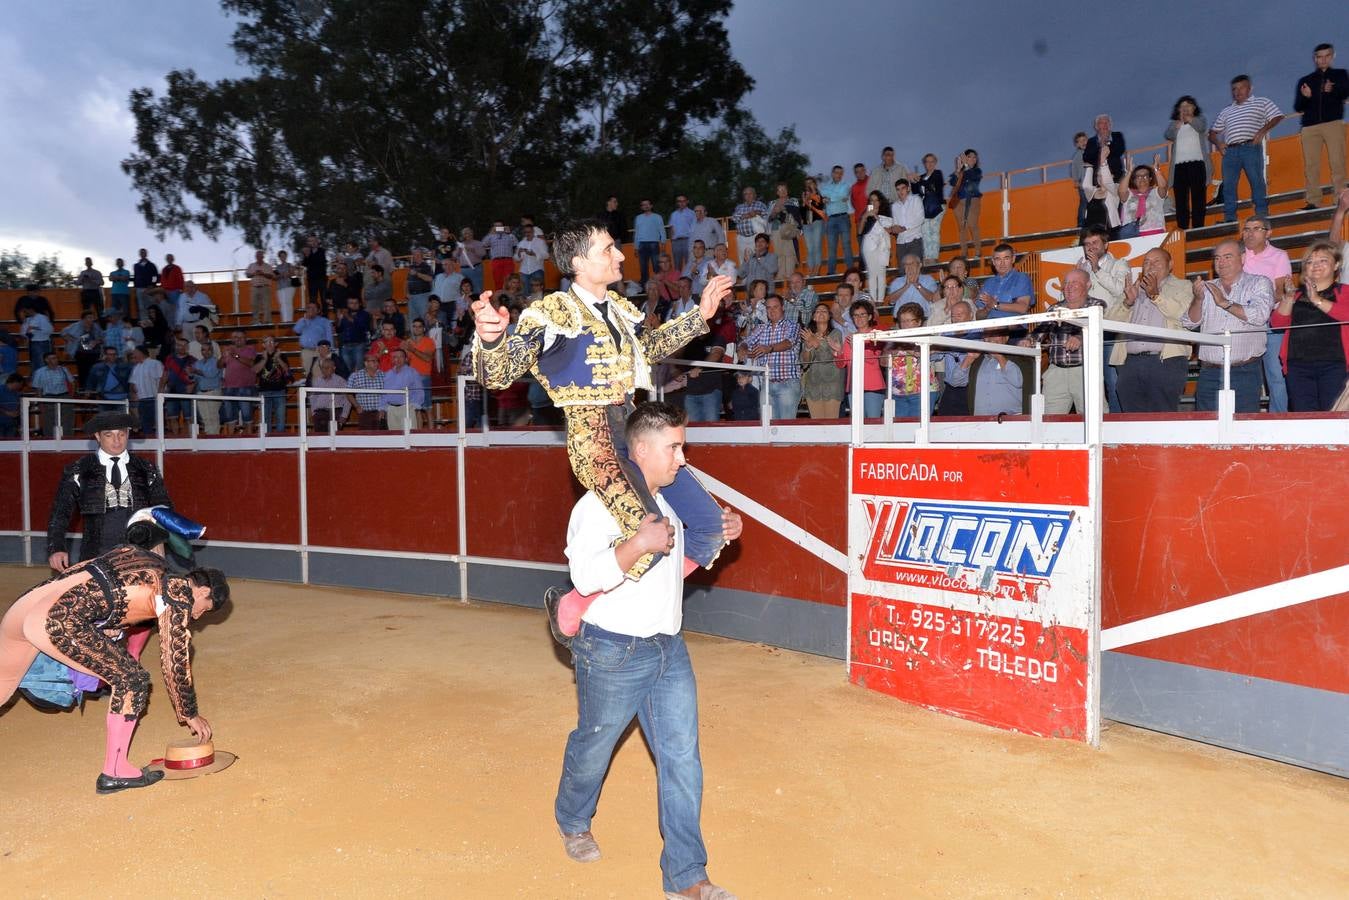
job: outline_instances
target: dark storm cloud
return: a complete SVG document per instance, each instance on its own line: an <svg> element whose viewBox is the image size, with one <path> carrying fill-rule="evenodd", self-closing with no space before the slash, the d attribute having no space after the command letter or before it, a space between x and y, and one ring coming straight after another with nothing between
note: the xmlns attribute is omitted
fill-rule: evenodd
<svg viewBox="0 0 1349 900"><path fill-rule="evenodd" d="M768 130L793 122L816 172L836 163L877 163L881 146L894 145L900 161L913 166L926 151L936 152L945 170L959 149L978 148L985 172L1035 165L1071 156L1074 131L1090 131L1094 115L1107 111L1134 148L1160 143L1173 103L1180 94L1195 94L1211 119L1230 100L1228 81L1239 72L1251 74L1256 90L1290 113L1296 79L1312 69L1312 47L1323 41L1346 43L1338 64L1349 54L1349 37L1337 34L1349 20L1335 4L1294 2L1280 4L1108 3L883 3L858 0L758 0L736 4L729 28L735 53L758 82L749 104ZM1295 130L1286 123L1275 134Z"/></svg>

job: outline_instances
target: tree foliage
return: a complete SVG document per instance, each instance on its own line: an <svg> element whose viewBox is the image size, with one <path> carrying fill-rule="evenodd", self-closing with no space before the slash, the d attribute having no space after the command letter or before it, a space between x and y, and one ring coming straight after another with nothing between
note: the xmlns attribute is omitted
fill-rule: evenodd
<svg viewBox="0 0 1349 900"><path fill-rule="evenodd" d="M19 248L0 250L0 289L21 289L30 284L36 284L42 288L71 288L77 285L77 276L65 268L56 255L47 255L32 259Z"/></svg>
<svg viewBox="0 0 1349 900"><path fill-rule="evenodd" d="M379 235L396 245L426 238L433 224L481 226L494 218L533 213L546 219L597 212L607 194L669 196L679 189L719 210L751 172L759 182L794 173L804 165L791 128L770 139L741 104L754 83L731 55L724 23L729 0L383 0L221 0L238 22L232 44L248 76L206 83L189 70L169 72L163 96L141 87L129 97L136 124L134 152L122 164L140 195L139 210L159 235L238 228L252 241L316 230L329 237Z"/></svg>

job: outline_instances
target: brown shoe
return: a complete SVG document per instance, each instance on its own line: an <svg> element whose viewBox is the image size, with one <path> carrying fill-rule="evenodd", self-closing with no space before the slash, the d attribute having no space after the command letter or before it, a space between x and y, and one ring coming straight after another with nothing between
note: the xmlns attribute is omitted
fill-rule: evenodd
<svg viewBox="0 0 1349 900"><path fill-rule="evenodd" d="M575 834L562 834L564 850L570 859L577 862L584 863L598 861L601 857L600 849L591 832L587 831Z"/></svg>

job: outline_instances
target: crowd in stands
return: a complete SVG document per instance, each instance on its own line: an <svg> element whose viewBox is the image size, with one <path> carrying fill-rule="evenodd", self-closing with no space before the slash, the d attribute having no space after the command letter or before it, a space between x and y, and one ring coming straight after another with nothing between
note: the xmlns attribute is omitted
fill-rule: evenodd
<svg viewBox="0 0 1349 900"><path fill-rule="evenodd" d="M33 286L15 304L16 331L0 338L0 436L16 433L18 395L131 401L146 430L153 430L156 394L193 395L165 400L163 421L171 434L186 431L194 415L203 434L244 433L261 419L272 433L288 430L287 397L299 383L340 392L311 394L306 414L317 427L432 428L432 398L452 396L455 370L465 371L473 329L471 308L491 272L492 302L514 317L556 285L546 285L549 241L530 215L516 225L494 220L481 240L470 227L438 229L430 247L414 247L399 261L375 238L363 249L353 240L330 253L311 235L295 255L258 251L246 270L252 324L271 330L276 310L283 335L299 344L298 365L270 332L256 347L245 330L232 330L223 347L213 335L223 325L218 308L167 254L161 269L143 249L129 271L120 258L106 277L87 258L78 278L83 315L59 330L51 304ZM656 368L661 393L697 422L759 418L763 402L776 420L844 415L853 335L878 329L887 313L899 328L986 319L984 340L1037 347L1043 352L1046 413L1082 411L1082 338L1071 325L1016 331L996 327L996 320L1037 308L1036 290L1006 241L995 246L983 279L979 229L982 171L977 150L965 149L945 174L932 152L911 169L887 145L874 169L858 162L848 182L842 165L806 179L800 197L778 182L765 200L749 185L724 223L680 193L667 214L642 197L630 222L619 197L609 196L598 218L614 237L635 250L638 281L614 286L642 304L649 328L689 310L712 275L731 275L738 285L702 338ZM1285 115L1243 75L1231 80L1232 102L1209 123L1194 96L1177 99L1162 135L1170 144L1168 180L1158 158L1130 167L1126 140L1105 113L1075 138L1071 177L1080 190L1077 214L1082 261L1063 279L1061 307L1101 306L1107 319L1235 336L1231 369L1238 411L1300 411L1329 409L1344 386L1349 349L1338 323L1349 320L1342 231L1349 195L1342 192L1328 238L1306 249L1300 286L1287 253L1272 245L1261 141ZM1021 354L935 353L930 394L936 416L1025 413L1036 360ZM1165 232L1169 212L1180 230L1204 226L1213 152L1220 154L1223 219L1236 220L1238 178L1247 178L1254 208L1238 235L1214 248L1215 279L1187 281L1162 249L1146 254L1138 278L1107 250L1111 240ZM1111 412L1175 412L1189 376L1190 344L1121 339L1107 342L1104 391ZM1349 81L1325 43L1314 50L1315 70L1297 82L1292 109L1301 115L1308 210L1321 202L1320 153L1328 154L1334 190L1346 187L1343 112ZM865 415L878 416L888 395L899 417L917 415L922 389L916 351L906 345L867 343L864 355ZM462 416L471 429L487 414L501 425L556 425L561 419L540 386L527 380L504 391L485 392L470 383ZM1216 409L1221 350L1201 346L1195 409ZM43 434L70 430L73 407L42 404L39 424ZM942 222L949 209L956 221L958 255L940 264ZM27 343L30 377L17 375L19 344ZM404 297L394 297L394 267L405 270ZM822 276L842 277L832 291L816 293Z"/></svg>

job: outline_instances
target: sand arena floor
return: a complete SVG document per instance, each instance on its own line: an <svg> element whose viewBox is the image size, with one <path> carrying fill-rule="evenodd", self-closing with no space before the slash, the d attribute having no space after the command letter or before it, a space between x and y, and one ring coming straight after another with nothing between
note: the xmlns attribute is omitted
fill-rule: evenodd
<svg viewBox="0 0 1349 900"><path fill-rule="evenodd" d="M79 713L41 713L21 699L0 713L0 891L4 897L429 897L660 898L653 765L638 732L619 746L594 825L605 859L583 867L564 858L550 813L563 744L576 714L570 670L555 656L541 613L505 606L239 581L233 613L198 634L195 666L202 709L216 730L217 745L241 756L226 773L105 797L95 796L106 699L93 700ZM999 732L906 706L849 685L837 661L693 634L688 640L699 680L706 789L703 821L713 878L746 898L1344 896L1349 890L1349 782L1119 725L1107 728L1101 751ZM187 733L174 722L156 671L151 706L132 747L141 763ZM39 570L0 566L0 592L11 599L41 576ZM144 658L157 666L157 639Z"/></svg>

